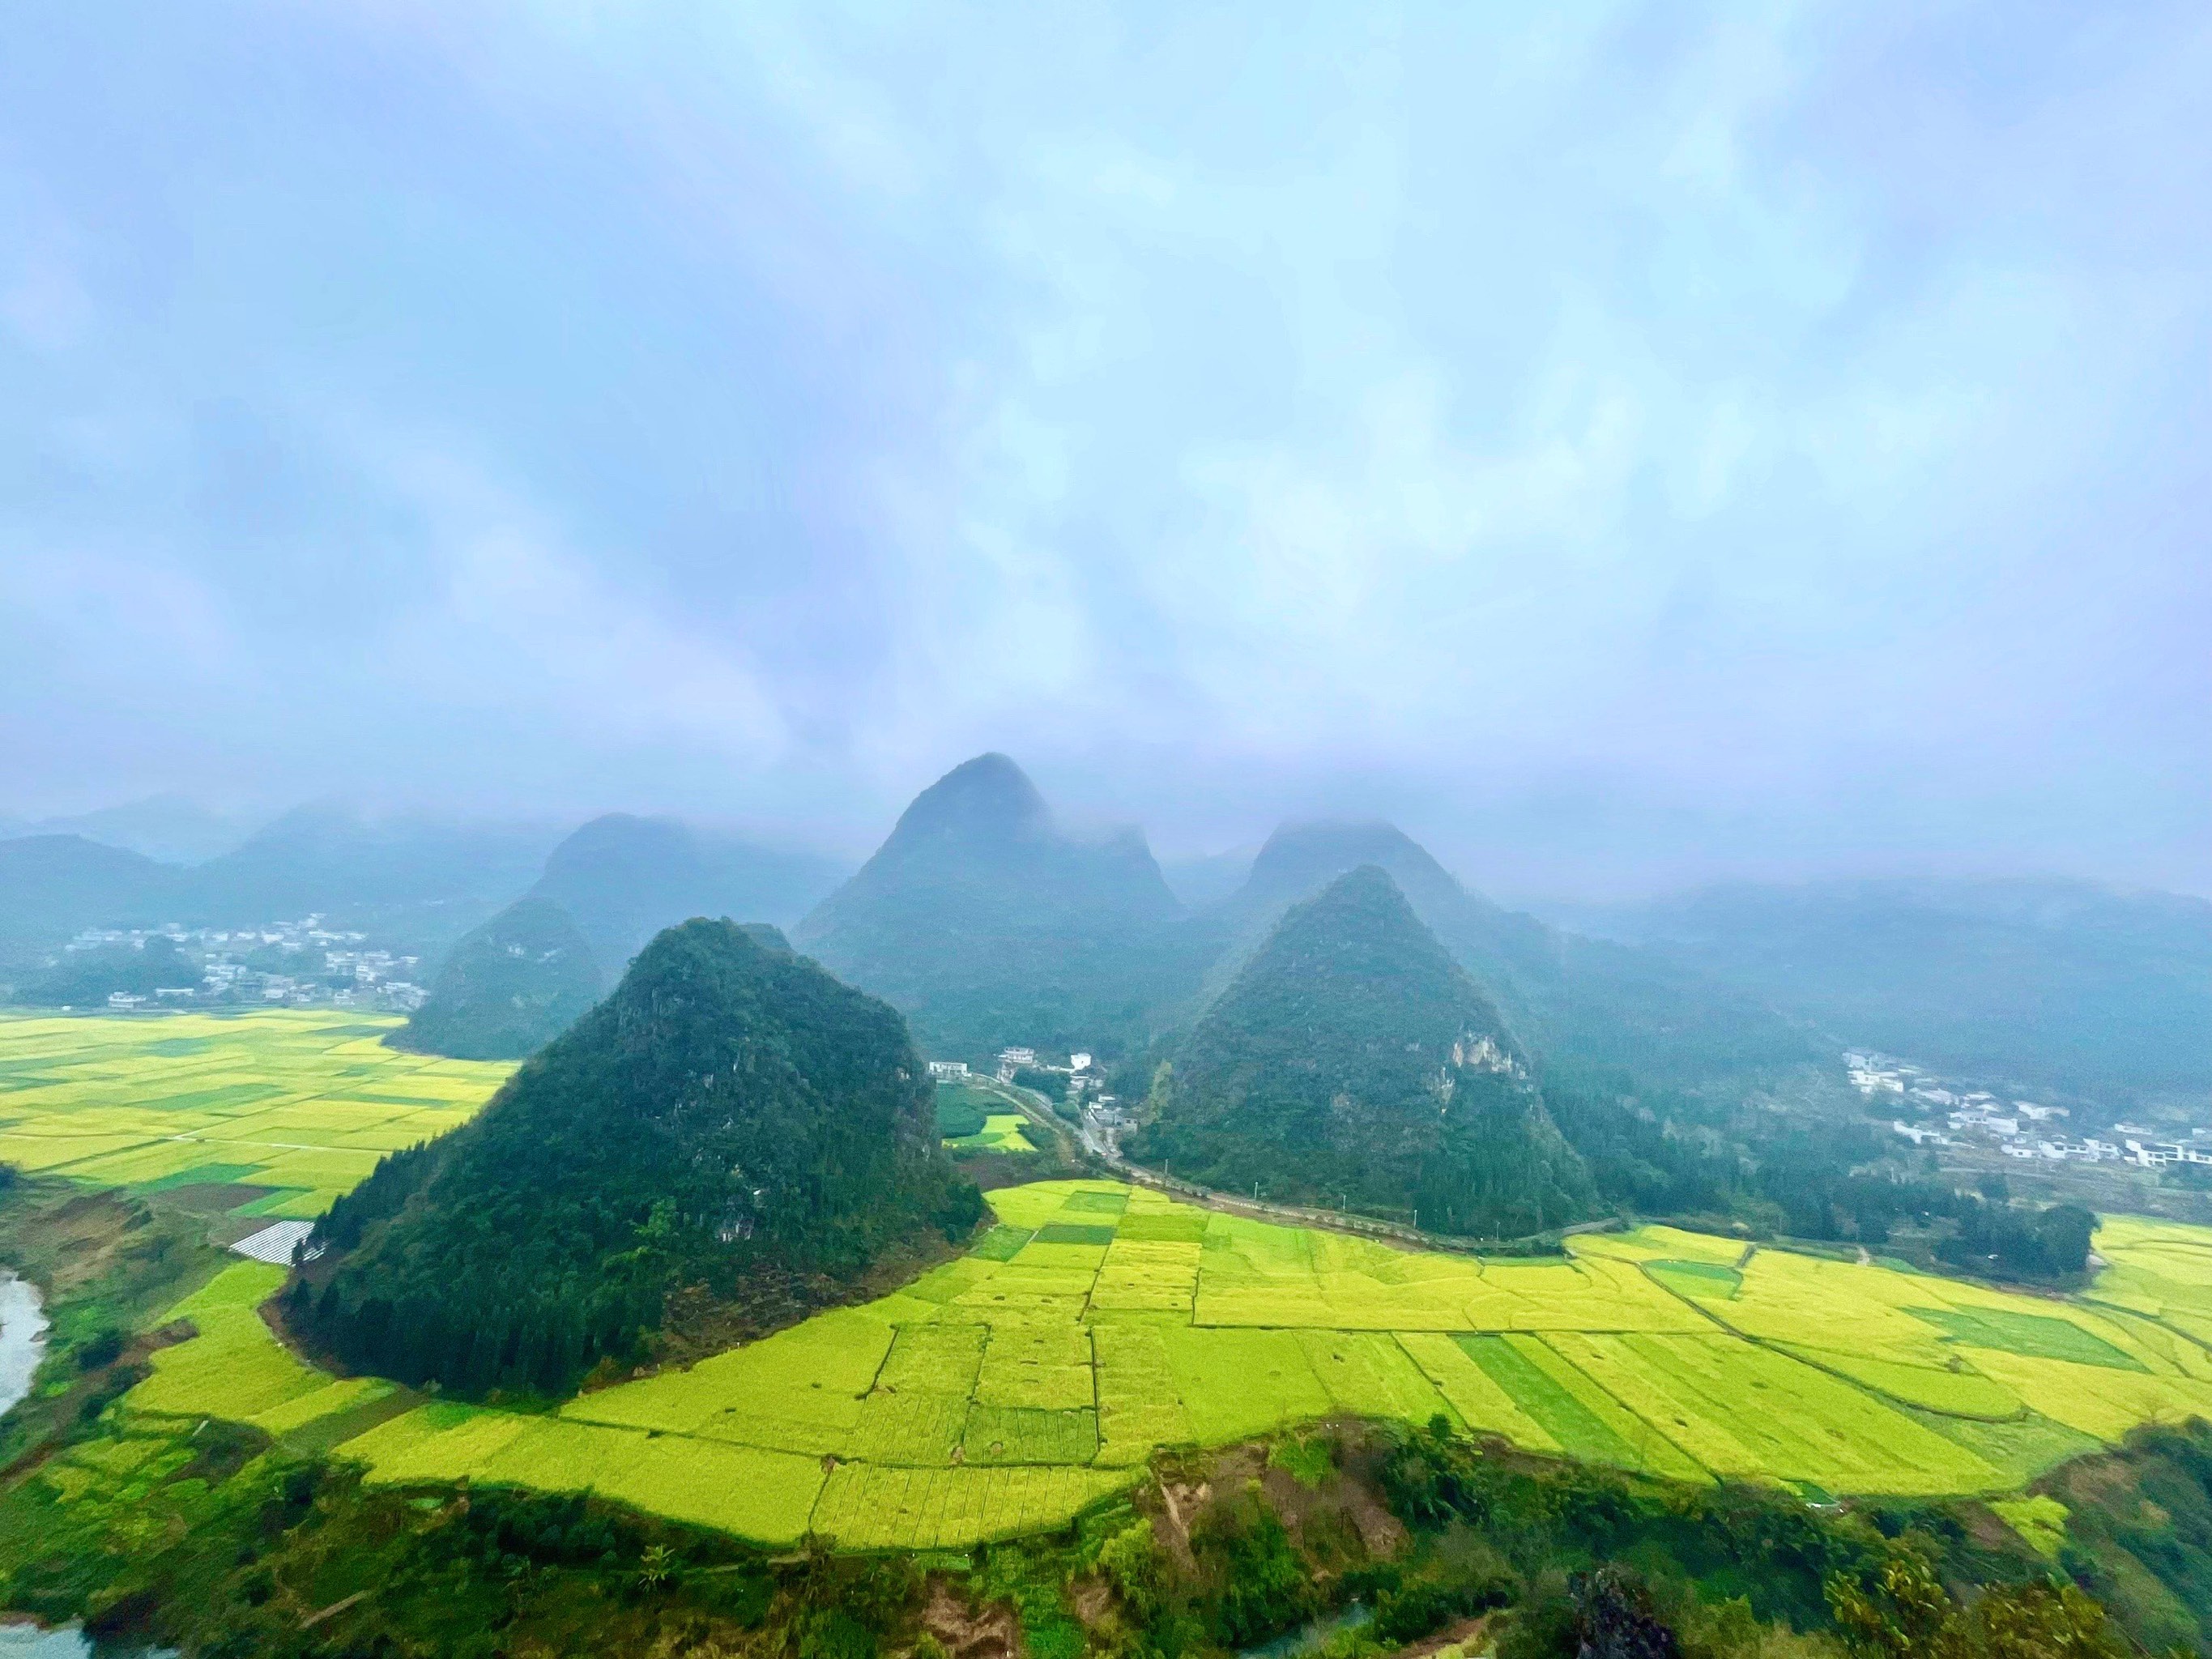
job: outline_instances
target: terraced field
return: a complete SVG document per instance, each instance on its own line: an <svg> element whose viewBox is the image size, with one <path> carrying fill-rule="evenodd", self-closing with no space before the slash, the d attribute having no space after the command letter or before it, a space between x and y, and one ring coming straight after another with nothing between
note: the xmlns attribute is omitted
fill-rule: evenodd
<svg viewBox="0 0 2212 1659"><path fill-rule="evenodd" d="M380 1041L398 1021L336 1011L270 1010L222 1016L189 1013L144 1018L0 1017L0 1162L106 1185L136 1188L216 1185L264 1188L263 1194L240 1194L241 1215L312 1218L366 1176L382 1153L447 1131L479 1110L514 1066L401 1054Z"/></svg>
<svg viewBox="0 0 2212 1659"><path fill-rule="evenodd" d="M875 1304L836 1311L692 1367L586 1395L549 1416L316 1392L261 1328L225 1327L163 1353L133 1405L310 1428L319 1408L386 1418L342 1443L380 1482L480 1481L601 1492L653 1511L780 1543L817 1530L852 1547L954 1546L1056 1522L1128 1482L1161 1445L1218 1443L1338 1413L1425 1421L1436 1413L1524 1445L1682 1480L1753 1479L1820 1493L2002 1492L2147 1419L2212 1413L2212 1353L2150 1310L2032 1297L1654 1228L1577 1239L1568 1261L1500 1262L1403 1253L1362 1240L1214 1214L1109 1182L1046 1182L990 1194L1000 1223L969 1254ZM2193 1297L2205 1281L2169 1276L2212 1255L2212 1234L2130 1223L2100 1241L2139 1299L2148 1274ZM241 1307L277 1281L273 1270L242 1265L200 1294L211 1307Z"/></svg>

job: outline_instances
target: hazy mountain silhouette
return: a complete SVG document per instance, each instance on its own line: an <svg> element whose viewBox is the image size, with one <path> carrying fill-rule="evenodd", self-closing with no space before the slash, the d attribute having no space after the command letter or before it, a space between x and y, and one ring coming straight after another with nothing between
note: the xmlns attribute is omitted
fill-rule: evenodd
<svg viewBox="0 0 2212 1659"><path fill-rule="evenodd" d="M1063 831L1024 771L1003 754L984 754L958 767L918 795L875 855L800 924L795 941L843 977L884 997L906 1013L930 1054L975 1057L1013 1041L1048 1048L1101 1047L1141 1028L1146 1012L1184 965L1172 926L1182 913L1140 834L1133 830L1090 841Z"/></svg>
<svg viewBox="0 0 2212 1659"><path fill-rule="evenodd" d="M453 823L418 817L378 817L325 803L298 808L278 817L232 852L191 871L179 886L179 919L213 926L248 925L320 913L334 925L373 928L388 939L434 950L473 928L530 885L557 832L545 825Z"/></svg>
<svg viewBox="0 0 2212 1659"><path fill-rule="evenodd" d="M1507 910L1464 887L1424 848L1392 824L1370 822L1285 824L1261 848L1243 887L1194 923L1194 952L1208 957L1200 1002L1218 994L1283 911L1351 869L1370 864L1388 872L1420 919L1463 967L1490 989L1521 1038L1541 1061L1626 1067L1649 1080L1692 1083L1804 1063L1816 1053L1806 1032L1740 988L1723 986L1698 969L1635 947L1563 932L1528 915Z"/></svg>
<svg viewBox="0 0 2212 1659"><path fill-rule="evenodd" d="M158 925L174 900L181 872L136 854L100 844L77 835L43 835L0 842L0 967L33 967L82 929L96 927Z"/></svg>
<svg viewBox="0 0 2212 1659"><path fill-rule="evenodd" d="M610 984L632 957L661 929L692 916L722 916L788 927L803 916L834 887L846 867L819 855L775 848L669 819L610 813L584 824L554 848L529 896L561 906L581 933Z"/></svg>
<svg viewBox="0 0 2212 1659"><path fill-rule="evenodd" d="M104 845L136 852L161 862L193 866L235 849L250 834L251 822L239 816L213 811L182 795L170 793L76 814L52 817L31 822L0 821L0 839L39 835L75 834Z"/></svg>
<svg viewBox="0 0 2212 1659"><path fill-rule="evenodd" d="M1583 914L1591 924L1799 1012L1844 1042L1887 1051L1941 1070L2020 1087L2201 1102L2212 1084L2212 902L2170 893L2126 893L2081 881L2050 879L1836 881L1795 885L1730 884L1638 905L1593 908Z"/></svg>
<svg viewBox="0 0 2212 1659"><path fill-rule="evenodd" d="M662 929L696 916L727 917L755 928L757 941L790 948L775 924L799 915L833 883L837 867L824 859L700 830L680 822L615 814L592 820L559 843L531 891L458 942L434 981L429 999L392 1042L397 1046L470 1058L521 1058L558 1034L616 981L635 952Z"/></svg>

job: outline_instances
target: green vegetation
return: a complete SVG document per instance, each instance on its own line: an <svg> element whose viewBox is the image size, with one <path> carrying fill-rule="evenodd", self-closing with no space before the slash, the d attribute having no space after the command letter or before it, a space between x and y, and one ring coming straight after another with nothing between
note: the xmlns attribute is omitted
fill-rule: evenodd
<svg viewBox="0 0 2212 1659"><path fill-rule="evenodd" d="M1952 1074L2010 1080L2016 1090L2058 1088L2099 1098L2201 1099L2212 1082L2212 1050L2202 1038L2212 1024L2212 903L2184 895L2118 892L2084 882L2046 878L1990 881L1928 879L1822 883L1793 888L1741 884L1615 910L1602 919L1607 928L1812 1018L1846 1041L1902 1054Z"/></svg>
<svg viewBox="0 0 2212 1659"><path fill-rule="evenodd" d="M19 1177L0 1164L0 1262L40 1287L49 1322L46 1357L25 1398L0 1421L0 1468L4 1468L70 1425L91 1415L143 1378L154 1342L145 1333L163 1324L162 1312L215 1272L220 1261L204 1244L204 1222L171 1202L87 1188L52 1177Z"/></svg>
<svg viewBox="0 0 2212 1659"><path fill-rule="evenodd" d="M1880 1650L1913 1606L1951 1651L1978 1656L2019 1628L2072 1630L2070 1659L2102 1654L2096 1608L2037 1587L2053 1567L2091 1587L2137 1638L2194 1642L2212 1497L2212 1431L2165 1427L2212 1411L2212 1246L2203 1230L2116 1218L2096 1240L2109 1268L2083 1299L2033 1296L1660 1227L1571 1237L1564 1257L1516 1261L1407 1252L1350 1236L1266 1224L1103 1181L1046 1182L992 1193L997 1223L971 1249L878 1298L549 1408L475 1405L322 1372L284 1348L264 1314L281 1270L222 1259L198 1241L225 1221L202 1181L106 1191L42 1175L0 1194L0 1254L54 1285L55 1354L6 1430L27 1456L0 1483L0 1597L52 1617L91 1614L102 1631L210 1644L285 1629L296 1649L392 1639L465 1650L492 1626L555 1648L613 1638L842 1655L960 1642L1004 1605L1034 1654L1246 1644L1360 1600L1375 1618L1326 1637L1330 1659L1364 1659L1435 1630L1510 1659L1605 1629L1672 1630L1685 1650L1747 1658L1802 1639ZM59 1021L89 1047L121 1042L143 1097L179 1067L206 1097L242 1086L198 1073L233 1021ZM732 1538L785 1551L812 1533L845 1547L937 1552L874 1566L808 1552L771 1563ZM871 1609L839 1626L816 1597L825 1582ZM352 1039L379 1066L401 1064L368 1030ZM927 1091L915 1084L908 1107L926 1146ZM53 1090L52 1035L27 1079ZM1966 1608L1942 1584L1994 1587Z"/></svg>
<svg viewBox="0 0 2212 1659"><path fill-rule="evenodd" d="M1822 1512L1784 1492L1739 1487L1687 1489L1478 1446L1441 1425L1380 1430L1349 1426L1164 1462L1158 1479L1018 1540L915 1554L840 1556L816 1544L774 1557L714 1531L655 1520L588 1496L379 1486L247 1429L111 1412L0 1496L0 1602L53 1620L82 1616L100 1638L207 1652L496 1654L623 1650L685 1659L868 1659L895 1653L1144 1654L1174 1659L1247 1649L1322 1620L1305 1650L1333 1659L1379 1659L1410 1643L1509 1659L1570 1659L1577 1653L1679 1655L1688 1659L2118 1659L2118 1631L2085 1596L2049 1584L2045 1557L1962 1504ZM2012 1639L1917 1645L1922 1629ZM1968 1608L1946 1583L1980 1587Z"/></svg>
<svg viewBox="0 0 2212 1659"><path fill-rule="evenodd" d="M2070 1278L2083 1272L2097 1218L2079 1205L2062 1204L2027 1211L1969 1198L1960 1206L1958 1231L1939 1245L1937 1254L1946 1262L1995 1277L2051 1279Z"/></svg>
<svg viewBox="0 0 2212 1659"><path fill-rule="evenodd" d="M781 927L796 921L835 884L842 872L824 860L696 828L674 820L609 813L581 826L554 848L528 898L559 908L583 936L603 978L599 990L610 989L640 950L661 931L692 917L726 917Z"/></svg>
<svg viewBox="0 0 2212 1659"><path fill-rule="evenodd" d="M428 1001L391 1040L396 1048L477 1060L520 1060L561 1034L597 1000L602 981L589 946L562 909L548 901L526 896L460 940L441 969Z"/></svg>
<svg viewBox="0 0 2212 1659"><path fill-rule="evenodd" d="M981 1134L988 1118L1002 1109L1004 1103L998 1097L970 1085L940 1081L935 1088L935 1119L939 1135L946 1140L957 1140Z"/></svg>
<svg viewBox="0 0 2212 1659"><path fill-rule="evenodd" d="M1062 1181L991 1193L1000 1222L972 1251L876 1301L834 1311L691 1365L585 1394L551 1413L326 1398L375 1416L330 1442L374 1485L469 1482L611 1496L659 1516L780 1545L818 1532L849 1547L945 1548L1049 1528L1133 1482L1163 1448L1219 1446L1346 1416L1419 1425L1439 1416L1458 1431L1692 1486L1746 1480L1822 1495L2000 1493L2148 1421L2212 1413L2212 1353L2193 1343L2161 1351L2117 1314L1772 1249L1753 1254L1735 1280L1678 1270L1742 1254L1740 1245L1660 1229L1576 1237L1568 1260L1528 1264L1406 1253L1367 1241L1198 1211L1141 1189ZM315 1396L283 1367L248 1360L230 1344L240 1334L283 1356L258 1320L213 1333L225 1352L208 1366L191 1358L204 1337L165 1352L155 1380L125 1404L276 1425L268 1413ZM1972 1334L2045 1320L2132 1356L2143 1370L2117 1370L1967 1342L1929 1311L1956 1314Z"/></svg>
<svg viewBox="0 0 2212 1659"><path fill-rule="evenodd" d="M1146 1012L1195 988L1195 972L1173 926L1182 912L1141 837L1132 833L1096 844L1060 832L1029 779L1004 755L971 759L920 794L869 862L800 924L796 942L840 976L890 1001L908 1017L918 1042L931 1054L977 1058L1016 1040L1054 1049L1142 1039Z"/></svg>
<svg viewBox="0 0 2212 1659"><path fill-rule="evenodd" d="M1455 959L1496 998L1502 1012L1545 1071L1627 1072L1649 1086L1679 1087L1739 1099L1747 1087L1814 1060L1819 1052L1806 1030L1771 1011L1762 1000L1658 952L1555 929L1531 916L1506 910L1465 887L1412 839L1388 823L1318 823L1284 825L1260 851L1243 889L1199 923L1215 940L1211 979L1218 983L1291 904L1310 898L1345 873L1368 864L1384 869Z"/></svg>
<svg viewBox="0 0 2212 1659"><path fill-rule="evenodd" d="M2212 1427L2201 1422L2141 1429L2118 1452L2065 1466L2039 1484L2038 1496L2026 1502L2044 1506L2024 1528L2010 1508L1999 1510L2030 1542L2054 1554L2062 1569L2115 1613L2147 1650L2181 1649L2212 1654Z"/></svg>
<svg viewBox="0 0 2212 1659"><path fill-rule="evenodd" d="M16 987L14 1000L23 1005L54 1007L100 1007L116 992L148 996L164 988L197 988L202 977L201 965L167 937L156 935L138 946L118 945L68 953L55 967L27 977Z"/></svg>
<svg viewBox="0 0 2212 1659"><path fill-rule="evenodd" d="M334 1011L283 1011L225 1015L185 1013L131 1018L0 1017L0 1162L84 1183L136 1190L207 1188L220 1207L252 1217L313 1218L367 1176L384 1153L438 1136L468 1121L513 1068L395 1053L380 1041L397 1022Z"/></svg>
<svg viewBox="0 0 2212 1659"><path fill-rule="evenodd" d="M1587 1216L1595 1200L1588 1170L1553 1125L1496 1009L1416 917L1387 873L1370 865L1340 878L1319 896L1293 908L1162 1070L1129 1155L1210 1186L1413 1218L1437 1232L1524 1236Z"/></svg>
<svg viewBox="0 0 2212 1659"><path fill-rule="evenodd" d="M288 1294L289 1317L350 1366L477 1395L495 1388L564 1394L597 1366L634 1363L693 1300L738 1334L771 1326L843 1296L883 1257L933 1230L961 1237L981 1212L974 1187L952 1173L932 1130L930 1089L895 1012L732 924L700 920L668 930L641 955L615 993L528 1063L473 1123L441 1142L392 1154L318 1227L332 1253Z"/></svg>

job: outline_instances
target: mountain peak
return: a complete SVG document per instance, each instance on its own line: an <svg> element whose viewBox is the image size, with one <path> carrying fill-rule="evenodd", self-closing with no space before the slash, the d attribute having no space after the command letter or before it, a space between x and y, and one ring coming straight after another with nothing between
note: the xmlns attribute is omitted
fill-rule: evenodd
<svg viewBox="0 0 2212 1659"><path fill-rule="evenodd" d="M1449 1232L1527 1235L1585 1214L1594 1198L1587 1170L1559 1136L1493 1004L1423 923L1386 869L1362 863L1289 910L1196 1025L1156 1083L1146 1122L1127 1145L1133 1155L1206 1184L1306 1202L1337 1200Z"/></svg>
<svg viewBox="0 0 2212 1659"><path fill-rule="evenodd" d="M1051 823L1049 810L1034 784L1016 762L1002 753L991 750L961 763L921 793L901 817L891 836L893 843L927 837L970 840L1008 839L1046 829Z"/></svg>
<svg viewBox="0 0 2212 1659"><path fill-rule="evenodd" d="M1449 877L1426 850L1392 823L1378 821L1316 821L1284 823L1275 830L1254 860L1249 881L1255 889L1273 892L1310 892L1318 883L1350 866L1373 866L1418 879Z"/></svg>
<svg viewBox="0 0 2212 1659"><path fill-rule="evenodd" d="M604 1358L633 1364L687 1316L670 1291L702 1285L720 1310L703 1328L761 1330L848 1295L886 1250L926 1248L933 1230L957 1238L981 1216L981 1195L951 1168L934 1133L932 1090L898 1014L759 933L727 921L695 919L662 932L638 956L616 989L520 1070L477 1118L425 1147L392 1155L318 1224L332 1252L319 1295L295 1291L295 1316L350 1364L416 1384L431 1378L471 1393L495 1387L564 1393Z"/></svg>

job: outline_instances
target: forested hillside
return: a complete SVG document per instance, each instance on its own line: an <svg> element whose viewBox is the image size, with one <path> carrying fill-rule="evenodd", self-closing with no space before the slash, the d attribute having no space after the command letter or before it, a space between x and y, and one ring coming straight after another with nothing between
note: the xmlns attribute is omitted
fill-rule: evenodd
<svg viewBox="0 0 2212 1659"><path fill-rule="evenodd" d="M37 967L47 951L59 946L80 929L93 926L136 922L143 927L159 921L182 872L140 855L66 833L0 841L0 970Z"/></svg>
<svg viewBox="0 0 2212 1659"><path fill-rule="evenodd" d="M554 848L529 896L560 905L581 933L610 986L632 958L659 931L694 916L729 916L787 927L806 914L836 884L843 870L823 856L787 849L672 820L611 813L584 824Z"/></svg>
<svg viewBox="0 0 2212 1659"><path fill-rule="evenodd" d="M1403 1215L1441 1233L1522 1235L1582 1218L1595 1203L1590 1175L1548 1115L1520 1048L1490 1000L1421 923L1387 872L1364 865L1290 910L1160 1072L1142 1126L1127 1144L1132 1157L1209 1185L1301 1202L1345 1203L1361 1211Z"/></svg>
<svg viewBox="0 0 2212 1659"><path fill-rule="evenodd" d="M396 1048L467 1059L516 1059L529 1054L563 1031L597 1000L602 981L590 947L565 910L549 901L533 896L520 900L463 939L450 954L432 985L429 999L388 1042Z"/></svg>
<svg viewBox="0 0 2212 1659"><path fill-rule="evenodd" d="M800 925L795 941L835 971L902 1008L930 1054L974 1058L1012 1041L1062 1049L1144 1034L1146 1011L1171 997L1192 966L1185 942L1174 928L1181 910L1141 836L1133 831L1088 842L1063 831L1022 769L1003 755L985 754L959 767L917 796L874 857Z"/></svg>
<svg viewBox="0 0 2212 1659"><path fill-rule="evenodd" d="M396 1046L465 1058L521 1058L558 1034L618 977L635 953L660 930L696 916L759 919L780 945L787 943L775 926L799 916L831 884L836 867L825 860L698 830L674 820L610 814L586 823L556 846L531 891L459 942Z"/></svg>
<svg viewBox="0 0 2212 1659"><path fill-rule="evenodd" d="M1699 1087L1805 1063L1817 1054L1807 1031L1772 1011L1745 988L1723 985L1703 970L1635 947L1563 932L1527 915L1507 910L1472 892L1402 831L1388 823L1285 824L1266 843L1238 893L1200 921L1216 952L1209 982L1218 987L1284 909L1349 870L1368 863L1387 870L1420 918L1464 968L1492 993L1539 1061L1622 1067L1649 1082Z"/></svg>
<svg viewBox="0 0 2212 1659"><path fill-rule="evenodd" d="M760 1329L837 1297L891 1249L966 1233L981 1214L980 1194L951 1170L935 1135L930 1090L898 1014L803 959L726 922L698 920L665 932L641 952L617 990L524 1067L478 1118L441 1140L389 1158L318 1226L332 1255L290 1293L291 1316L310 1338L356 1368L475 1394L495 1387L560 1393L599 1364L635 1360L668 1323L672 1295Z"/></svg>
<svg viewBox="0 0 2212 1659"><path fill-rule="evenodd" d="M2081 882L1916 880L1717 888L1674 899L1589 911L1589 923L1802 1013L1842 1042L1888 1051L1953 1074L2105 1097L2202 1099L2212 1081L2212 903L2171 893L2125 894Z"/></svg>

